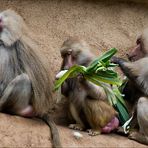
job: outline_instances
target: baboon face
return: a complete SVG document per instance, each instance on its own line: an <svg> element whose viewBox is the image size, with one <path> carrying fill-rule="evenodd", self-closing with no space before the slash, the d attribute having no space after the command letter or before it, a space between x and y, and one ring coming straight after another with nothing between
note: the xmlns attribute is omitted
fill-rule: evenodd
<svg viewBox="0 0 148 148"><path fill-rule="evenodd" d="M91 61L92 55L89 50L90 48L89 46L85 41L78 38L70 37L72 38L70 38L64 42L60 50L61 54L62 59L63 57L62 69L68 69L74 65L76 64L80 65L84 65L85 66Z"/></svg>
<svg viewBox="0 0 148 148"><path fill-rule="evenodd" d="M132 50L131 48L131 52L127 54L128 59L133 62L134 61L136 61L142 58L147 56L148 54L148 29L144 30L142 34L138 37L136 43L137 44Z"/></svg>
<svg viewBox="0 0 148 148"><path fill-rule="evenodd" d="M11 10L7 10L0 13L0 38L4 43L5 44L9 46L13 44L14 42L14 41L18 40L21 36L24 25L23 19L15 12Z"/></svg>

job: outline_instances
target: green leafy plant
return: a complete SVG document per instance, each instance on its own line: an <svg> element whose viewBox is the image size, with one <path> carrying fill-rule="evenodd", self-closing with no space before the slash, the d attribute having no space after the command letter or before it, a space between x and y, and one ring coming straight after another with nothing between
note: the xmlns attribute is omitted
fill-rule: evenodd
<svg viewBox="0 0 148 148"><path fill-rule="evenodd" d="M68 78L76 77L79 74L83 74L84 78L89 81L90 81L99 86L103 87L106 93L108 100L113 107L118 111L119 115L119 119L121 124L122 124L129 119L129 115L123 98L118 88L119 87L122 85L122 82L118 74L112 69L117 66L117 65L110 62L111 57L117 52L117 50L116 48L112 48L106 52L101 56L97 58L87 67L79 65L76 65L72 67L61 77L55 82L55 90L56 90L62 85L64 81ZM108 85L105 84L112 84L113 88L112 88Z"/></svg>

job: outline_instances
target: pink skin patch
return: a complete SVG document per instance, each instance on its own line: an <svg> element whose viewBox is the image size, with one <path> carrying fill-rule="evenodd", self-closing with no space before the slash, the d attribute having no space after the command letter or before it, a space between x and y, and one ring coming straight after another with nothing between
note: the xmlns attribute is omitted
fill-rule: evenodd
<svg viewBox="0 0 148 148"><path fill-rule="evenodd" d="M27 107L18 112L18 115L25 117L34 117L35 115L34 110L33 112L33 107L30 105L27 106Z"/></svg>
<svg viewBox="0 0 148 148"><path fill-rule="evenodd" d="M117 117L115 117L103 128L102 129L102 133L106 133L105 134L109 133L118 128L119 124L119 121Z"/></svg>

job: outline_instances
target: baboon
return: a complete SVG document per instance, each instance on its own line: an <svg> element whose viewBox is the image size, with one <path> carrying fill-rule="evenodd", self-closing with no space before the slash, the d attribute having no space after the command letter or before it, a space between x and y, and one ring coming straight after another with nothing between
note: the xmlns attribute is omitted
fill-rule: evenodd
<svg viewBox="0 0 148 148"><path fill-rule="evenodd" d="M117 114L116 112L112 106L108 104L107 99L107 97L103 88L92 83L84 79L85 78L81 75L76 76L78 77L67 79L62 85L61 90L62 94L68 98L69 104L69 111L72 118L75 122L75 124L70 124L69 127L73 129L82 130L86 130L90 133L88 134L93 136L102 133L109 133L118 127L119 122L117 116L116 118ZM88 66L90 63L95 57L91 52L87 43L77 37L71 37L65 41L62 46L60 50L63 60L61 68L61 70L68 69L74 65L76 64L79 65Z"/></svg>
<svg viewBox="0 0 148 148"><path fill-rule="evenodd" d="M21 116L26 117L37 117L41 118L50 126L53 140L53 147L61 147L59 139L59 135L55 124L51 118L48 113L52 108L55 103L55 100L52 95L52 81L50 75L47 70L38 54L37 55L36 43L30 36L30 32L21 16L12 10L6 10L0 13L0 111L3 112Z"/></svg>
<svg viewBox="0 0 148 148"><path fill-rule="evenodd" d="M129 137L129 138L137 141L141 143L146 144L148 145L148 127L147 129L148 121L148 70L147 66L148 62L148 29L147 29L143 31L143 32L138 38L136 43L138 44L133 48L132 52L127 55L129 60L132 62L129 62L123 59L117 57L113 57L111 61L115 63L120 65L119 66L123 72L128 78L131 81L128 83L132 84L133 88L127 88L130 89L129 91L133 89L135 89L132 91L136 92L131 96L132 98L133 99L128 101L131 101L136 102L137 100L136 111L137 119L139 127L139 131L137 132L130 132ZM135 101L134 99L135 96ZM138 99L136 98L139 97Z"/></svg>

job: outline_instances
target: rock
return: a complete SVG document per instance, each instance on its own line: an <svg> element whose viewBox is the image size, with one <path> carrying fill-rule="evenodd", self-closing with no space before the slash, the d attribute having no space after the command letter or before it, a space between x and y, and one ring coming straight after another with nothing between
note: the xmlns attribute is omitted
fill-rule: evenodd
<svg viewBox="0 0 148 148"><path fill-rule="evenodd" d="M1 113L0 116L0 147L51 147L51 142L50 131L48 127L45 123L38 119L32 119L24 118L16 116L13 116ZM73 134L74 130L68 129L68 127L61 126L57 126L60 134L61 140L63 147L124 147L147 147L134 141L130 140L125 137L113 134L105 135L101 135L93 137L89 136L86 132L80 132L83 136L82 138L78 139L75 138Z"/></svg>

